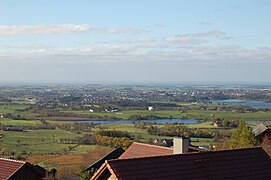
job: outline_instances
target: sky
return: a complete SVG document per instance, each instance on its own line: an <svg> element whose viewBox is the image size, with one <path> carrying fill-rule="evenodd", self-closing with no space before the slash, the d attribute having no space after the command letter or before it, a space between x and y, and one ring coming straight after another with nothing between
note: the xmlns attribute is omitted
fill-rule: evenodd
<svg viewBox="0 0 271 180"><path fill-rule="evenodd" d="M244 82L271 83L271 0L257 0L188 0L67 0L10 0L6 1L0 0L0 83L18 82L39 83L91 83L114 82L118 83L149 82L177 83L188 82Z"/></svg>

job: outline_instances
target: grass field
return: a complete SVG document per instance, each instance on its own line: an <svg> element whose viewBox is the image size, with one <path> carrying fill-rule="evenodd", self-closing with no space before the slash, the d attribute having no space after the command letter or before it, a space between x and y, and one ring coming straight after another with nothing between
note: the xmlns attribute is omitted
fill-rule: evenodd
<svg viewBox="0 0 271 180"><path fill-rule="evenodd" d="M13 103L0 103L0 116L1 116L7 113L10 113L14 115L20 115L21 117L32 118L38 114L27 112L29 111L21 111L28 108L32 105L27 104Z"/></svg>
<svg viewBox="0 0 271 180"><path fill-rule="evenodd" d="M32 126L41 125L41 121L37 120L16 120L5 118L0 118L0 123L4 125L22 126Z"/></svg>
<svg viewBox="0 0 271 180"><path fill-rule="evenodd" d="M0 139L0 148L6 148L10 151L13 151L17 153L22 153L20 152L25 151L29 154L53 154L64 153L66 148L67 151L68 146L73 146L76 144L64 144L58 143L58 140L62 138L75 138L82 135L66 131L60 130L30 130L22 132L10 131L2 131L1 134L4 134L4 137ZM81 150L77 150L80 151L81 153Z"/></svg>

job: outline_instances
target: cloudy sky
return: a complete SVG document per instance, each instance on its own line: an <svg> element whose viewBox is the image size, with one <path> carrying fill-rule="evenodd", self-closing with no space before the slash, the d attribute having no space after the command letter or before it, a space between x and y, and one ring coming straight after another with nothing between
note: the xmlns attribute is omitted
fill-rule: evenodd
<svg viewBox="0 0 271 180"><path fill-rule="evenodd" d="M271 82L271 1L267 0L256 1L238 0L203 0L113 0L29 0L25 1L19 0L0 1L0 82L31 82L35 83L74 82L81 83L114 82L119 83L126 82L252 82Z"/></svg>

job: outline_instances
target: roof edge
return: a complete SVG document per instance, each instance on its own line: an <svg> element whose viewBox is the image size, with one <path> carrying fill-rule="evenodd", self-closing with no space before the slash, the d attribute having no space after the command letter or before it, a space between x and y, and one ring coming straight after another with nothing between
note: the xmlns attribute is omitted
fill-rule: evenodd
<svg viewBox="0 0 271 180"><path fill-rule="evenodd" d="M148 159L160 157L175 156L192 156L196 155L200 153L201 154L209 154L225 152L238 151L249 150L258 149L263 151L266 155L267 156L271 159L264 150L260 147L255 147L251 148L247 148L235 149L225 150L213 151L197 152L193 153L177 154L165 155L161 155L145 157L128 158L124 159L115 159L109 160L106 162L110 164L111 162L118 161L128 161L136 159Z"/></svg>
<svg viewBox="0 0 271 180"><path fill-rule="evenodd" d="M16 172L26 165L26 163L23 164L18 168L9 176L8 177L7 179L11 178Z"/></svg>
<svg viewBox="0 0 271 180"><path fill-rule="evenodd" d="M118 149L122 149L123 151L123 148L122 147L118 147L114 149L113 150L106 154L96 161L90 165L85 168L82 172L89 171L87 169L92 166L106 157L110 154L118 150Z"/></svg>
<svg viewBox="0 0 271 180"><path fill-rule="evenodd" d="M171 150L173 150L173 148L160 146L158 145L149 144L136 142L133 142L133 144L137 144L142 145L153 147L164 149Z"/></svg>

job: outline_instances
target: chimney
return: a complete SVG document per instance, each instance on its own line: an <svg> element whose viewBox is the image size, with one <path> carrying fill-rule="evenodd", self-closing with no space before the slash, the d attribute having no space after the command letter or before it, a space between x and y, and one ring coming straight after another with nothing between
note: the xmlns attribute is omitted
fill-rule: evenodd
<svg viewBox="0 0 271 180"><path fill-rule="evenodd" d="M177 154L188 153L188 150L190 141L188 137L181 137L179 138L174 138L173 141L173 154Z"/></svg>

